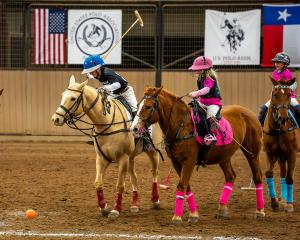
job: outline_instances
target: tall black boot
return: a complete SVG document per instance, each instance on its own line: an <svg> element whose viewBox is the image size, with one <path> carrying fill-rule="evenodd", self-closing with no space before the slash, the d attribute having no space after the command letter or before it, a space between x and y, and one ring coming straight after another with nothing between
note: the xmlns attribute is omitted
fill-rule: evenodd
<svg viewBox="0 0 300 240"><path fill-rule="evenodd" d="M298 118L300 118L300 104L297 105L293 107L295 112L296 113Z"/></svg>
<svg viewBox="0 0 300 240"><path fill-rule="evenodd" d="M267 112L268 108L265 104L260 106L260 110L258 115L258 119L262 127L263 127Z"/></svg>

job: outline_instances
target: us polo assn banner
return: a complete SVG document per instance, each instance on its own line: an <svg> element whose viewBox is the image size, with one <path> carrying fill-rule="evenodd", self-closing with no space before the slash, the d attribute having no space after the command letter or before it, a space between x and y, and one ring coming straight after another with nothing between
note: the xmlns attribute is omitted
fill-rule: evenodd
<svg viewBox="0 0 300 240"><path fill-rule="evenodd" d="M108 51L121 36L122 28L122 10L68 10L68 64L82 64L84 60L88 55L97 54L104 56ZM121 64L121 43L119 43L105 60L106 63L111 64Z"/></svg>
<svg viewBox="0 0 300 240"><path fill-rule="evenodd" d="M295 5L263 5L263 51L262 66L266 67L275 66L270 60L279 52L286 52L290 56L291 60L290 66L295 67L300 67L300 4Z"/></svg>
<svg viewBox="0 0 300 240"><path fill-rule="evenodd" d="M205 56L212 58L214 65L260 65L260 26L261 10L255 10L239 12L223 12L212 10L206 10L205 17Z"/></svg>

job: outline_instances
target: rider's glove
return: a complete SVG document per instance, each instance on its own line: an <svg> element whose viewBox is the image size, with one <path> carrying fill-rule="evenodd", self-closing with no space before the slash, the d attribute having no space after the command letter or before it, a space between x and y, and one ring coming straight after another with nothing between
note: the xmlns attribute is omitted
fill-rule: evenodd
<svg viewBox="0 0 300 240"><path fill-rule="evenodd" d="M89 73L87 73L87 78L90 80L94 79L93 75Z"/></svg>

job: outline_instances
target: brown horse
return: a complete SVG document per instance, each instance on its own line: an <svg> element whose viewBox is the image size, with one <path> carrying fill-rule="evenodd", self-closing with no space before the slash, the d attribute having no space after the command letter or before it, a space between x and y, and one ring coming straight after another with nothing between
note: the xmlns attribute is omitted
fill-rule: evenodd
<svg viewBox="0 0 300 240"><path fill-rule="evenodd" d="M291 98L291 90L289 86L295 82L295 78L289 81L285 81L283 80L277 81L272 78L271 79L273 86L272 94L269 107L263 129L263 143L267 158L268 169L265 174L267 179L269 194L271 201L271 206L274 211L278 211L280 205L288 212L293 212L293 178L295 167L297 153L300 149L300 131L298 127L296 130L288 114ZM280 167L281 187L281 198L279 203L276 193L274 183L273 170L273 169L277 161Z"/></svg>
<svg viewBox="0 0 300 240"><path fill-rule="evenodd" d="M175 224L182 222L184 193L186 193L186 199L188 203L189 211L189 222L197 222L199 217L197 207L189 183L194 168L197 162L198 152L203 147L196 142L195 137L191 134L193 131L193 124L189 112L189 107L179 98L172 93L161 88L146 88L144 99L140 104L138 112L131 127L136 134L142 133L144 128L151 124L158 122L164 134L167 154L171 159L173 165L180 179L177 186L175 210L172 220ZM262 218L265 216L264 209L264 203L262 185L262 175L259 160L259 155L261 148L262 131L259 123L254 113L240 106L237 105L224 107L221 114L230 122L232 127L235 141L225 146L215 146L211 148L204 158L206 164L219 164L224 173L226 182L219 203L219 207L217 217L224 218L228 217L228 210L227 205L236 176L231 163L231 157L240 147L248 161L253 175L253 179L256 185L257 202L256 213L256 218Z"/></svg>
<svg viewBox="0 0 300 240"><path fill-rule="evenodd" d="M141 153L143 149L143 144L141 140L135 146L134 135L129 131L130 121L126 113L125 107L118 101L102 93L100 93L94 88L87 85L88 80L80 84L75 82L74 76L72 76L68 87L62 95L61 103L52 118L53 123L58 126L62 126L67 122L75 122L80 120L82 116L87 115L92 122L93 130L91 134L94 140L96 155L96 173L95 186L97 193L98 205L103 215L108 214L108 217L114 218L118 217L122 209L122 195L124 191L126 174L129 171L133 191L132 194L131 211L136 212L139 210L139 203L137 177L134 167L134 160L135 156ZM118 178L116 188L117 192L114 209L110 212L105 201L103 192L104 184L104 177L107 167L112 163L118 163L119 167ZM153 149L146 152L151 161L153 178L152 189L152 201L154 208L159 208L159 197L157 181L158 177L159 154Z"/></svg>

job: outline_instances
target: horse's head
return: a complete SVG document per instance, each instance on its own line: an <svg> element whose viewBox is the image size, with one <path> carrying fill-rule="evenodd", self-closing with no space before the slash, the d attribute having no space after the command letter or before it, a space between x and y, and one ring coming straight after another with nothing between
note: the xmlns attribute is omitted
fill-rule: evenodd
<svg viewBox="0 0 300 240"><path fill-rule="evenodd" d="M144 96L139 106L138 112L133 121L131 128L136 136L138 136L144 132L146 128L155 123L158 122L159 118L159 112L158 114L160 104L158 96L162 89L162 87L158 88L150 88L150 87L145 89Z"/></svg>
<svg viewBox="0 0 300 240"><path fill-rule="evenodd" d="M83 100L83 91L88 81L88 80L82 83L76 83L75 81L75 77L72 75L70 79L69 85L67 89L63 92L62 97L61 104L53 115L52 118L53 123L58 126L62 126L65 122L73 116L75 115L75 116L79 115L84 111Z"/></svg>
<svg viewBox="0 0 300 240"><path fill-rule="evenodd" d="M272 93L270 107L272 108L273 116L274 119L279 128L286 123L289 118L288 113L288 109L290 104L291 96L291 90L290 86L295 83L296 79L294 77L292 80L288 81L283 80L277 81L271 77L270 78L273 84L273 88Z"/></svg>

